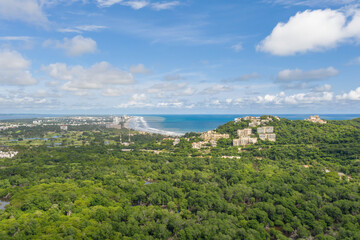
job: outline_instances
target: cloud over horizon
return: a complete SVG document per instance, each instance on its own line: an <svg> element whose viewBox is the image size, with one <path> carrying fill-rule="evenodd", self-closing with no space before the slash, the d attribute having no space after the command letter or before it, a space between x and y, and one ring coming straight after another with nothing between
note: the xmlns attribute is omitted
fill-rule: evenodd
<svg viewBox="0 0 360 240"><path fill-rule="evenodd" d="M0 50L0 85L33 85L37 83L37 82L32 76L31 72L29 71L31 62L23 57L19 52L15 51L8 50Z"/></svg>
<svg viewBox="0 0 360 240"><path fill-rule="evenodd" d="M286 23L281 22L276 25L271 34L264 39L261 43L256 46L257 50L280 56L285 56L294 55L298 53L304 53L314 51L322 51L336 47L340 44L348 42L353 42L358 43L360 40L360 10L356 9L352 9L345 12L340 10L325 9L323 10L306 10L302 12L298 12L295 16L290 17L289 21Z"/></svg>

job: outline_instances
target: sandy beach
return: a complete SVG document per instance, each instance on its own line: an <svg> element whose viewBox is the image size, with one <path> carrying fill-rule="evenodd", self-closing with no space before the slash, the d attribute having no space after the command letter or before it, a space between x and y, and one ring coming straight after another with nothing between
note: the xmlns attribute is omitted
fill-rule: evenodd
<svg viewBox="0 0 360 240"><path fill-rule="evenodd" d="M183 134L170 131L163 130L150 127L144 118L145 117L137 116L132 116L127 119L124 125L125 128L128 128L133 129L139 131L151 133L164 135L167 136L182 136Z"/></svg>

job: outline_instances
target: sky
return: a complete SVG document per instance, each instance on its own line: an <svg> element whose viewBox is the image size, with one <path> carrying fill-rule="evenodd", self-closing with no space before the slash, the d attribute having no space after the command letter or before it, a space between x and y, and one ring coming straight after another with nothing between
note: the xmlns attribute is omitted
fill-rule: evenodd
<svg viewBox="0 0 360 240"><path fill-rule="evenodd" d="M360 0L184 0L180 1L168 0L0 0L0 113L107 114L238 114L335 113L344 114L349 113L360 114Z"/></svg>

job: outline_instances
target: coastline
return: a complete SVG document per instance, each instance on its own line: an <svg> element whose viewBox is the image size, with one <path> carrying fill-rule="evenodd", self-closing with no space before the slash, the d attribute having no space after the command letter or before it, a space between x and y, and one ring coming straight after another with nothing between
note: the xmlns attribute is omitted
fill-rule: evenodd
<svg viewBox="0 0 360 240"><path fill-rule="evenodd" d="M137 131L147 132L149 133L158 134L166 136L178 136L178 137L183 135L185 134L170 131L158 129L150 127L144 118L145 117L137 116L130 116L129 119L126 120L124 124L124 127L128 129L133 129Z"/></svg>

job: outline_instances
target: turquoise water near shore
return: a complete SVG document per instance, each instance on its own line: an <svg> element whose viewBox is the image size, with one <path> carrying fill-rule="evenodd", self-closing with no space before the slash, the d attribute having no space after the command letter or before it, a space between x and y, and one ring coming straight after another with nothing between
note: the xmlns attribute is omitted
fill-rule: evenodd
<svg viewBox="0 0 360 240"><path fill-rule="evenodd" d="M223 115L150 115L142 115L147 123L148 123L149 127L157 129L179 133L194 132L202 132L217 128L218 126L234 120L234 118L248 116L259 116L261 115L237 114L227 114ZM360 117L360 114L320 114L320 118L328 120L348 120ZM280 114L276 115L282 118L286 118L292 120L302 120L308 118L311 114Z"/></svg>

